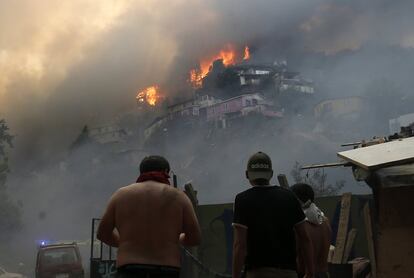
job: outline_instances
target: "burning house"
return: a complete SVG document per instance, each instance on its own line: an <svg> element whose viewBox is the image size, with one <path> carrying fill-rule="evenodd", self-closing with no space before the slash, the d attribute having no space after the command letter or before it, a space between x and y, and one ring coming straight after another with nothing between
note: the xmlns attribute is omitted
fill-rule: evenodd
<svg viewBox="0 0 414 278"><path fill-rule="evenodd" d="M289 110L288 103L295 103L295 110L299 110L298 106L301 96L307 97L314 94L314 89L312 81L303 79L299 73L288 71L287 61L275 62L271 64L251 62L250 48L245 47L243 53L231 45L226 45L220 52L202 59L197 67L189 72L189 83L194 91L194 97L168 106L166 115L158 118L148 126L145 132L147 137L156 129L170 121L180 121L184 123L221 123L214 126L226 128L226 122L253 114L258 114L270 118L279 118L283 116L282 111ZM154 105L160 98L158 86L152 86L140 92L137 97L138 102Z"/></svg>
<svg viewBox="0 0 414 278"><path fill-rule="evenodd" d="M235 69L238 74L240 78L240 85L243 86L257 86L266 82L272 75L273 70L271 67L260 65L239 65L232 68Z"/></svg>
<svg viewBox="0 0 414 278"><path fill-rule="evenodd" d="M276 93L276 95L293 93L304 94L308 94L310 95L314 93L314 86L312 81L303 78L299 73L288 71L286 62L282 63L275 62L273 65L259 64L254 64L246 63L230 67L230 69L236 72L239 78L239 84L242 91L255 90L264 90L269 88Z"/></svg>

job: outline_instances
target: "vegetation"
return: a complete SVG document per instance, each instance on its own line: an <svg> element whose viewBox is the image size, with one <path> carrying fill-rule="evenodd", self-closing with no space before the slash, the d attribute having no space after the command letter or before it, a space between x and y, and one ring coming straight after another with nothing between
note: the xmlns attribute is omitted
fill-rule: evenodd
<svg viewBox="0 0 414 278"><path fill-rule="evenodd" d="M81 132L76 139L72 144L70 147L70 150L74 150L80 147L85 144L90 142L89 129L87 125L85 125L82 130Z"/></svg>
<svg viewBox="0 0 414 278"><path fill-rule="evenodd" d="M296 183L306 183L310 185L314 190L316 197L331 196L338 195L339 191L344 187L346 181L340 180L335 182L334 184L328 183L327 178L327 174L322 170L324 169L319 169L313 170L309 176L309 172L305 174L301 169L302 165L298 162L296 162L291 172L291 175Z"/></svg>
<svg viewBox="0 0 414 278"><path fill-rule="evenodd" d="M9 129L5 121L6 120L0 120L0 242L4 242L12 236L12 234L21 228L21 208L12 201L9 197L7 193L6 180L7 182L7 174L9 173L9 169L7 153L7 147L13 147L12 140L13 142L13 136L9 134Z"/></svg>

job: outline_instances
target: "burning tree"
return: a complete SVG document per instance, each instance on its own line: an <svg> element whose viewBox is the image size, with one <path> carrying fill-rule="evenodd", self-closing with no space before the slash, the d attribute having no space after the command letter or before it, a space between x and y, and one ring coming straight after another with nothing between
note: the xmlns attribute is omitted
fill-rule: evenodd
<svg viewBox="0 0 414 278"><path fill-rule="evenodd" d="M342 180L336 181L334 185L327 182L327 174L321 169L314 170L311 175L304 175L301 169L302 165L297 161L291 171L291 175L296 183L306 183L310 185L314 189L315 195L319 197L328 196L333 196L338 194L340 190L344 187L346 181Z"/></svg>
<svg viewBox="0 0 414 278"><path fill-rule="evenodd" d="M9 171L8 159L6 151L7 147L13 147L12 142L13 136L9 134L9 129L5 121L6 120L0 120L0 242L7 242L6 238L7 239L17 230L21 227L21 211L20 207L15 204L9 197L7 193L6 187L7 175Z"/></svg>

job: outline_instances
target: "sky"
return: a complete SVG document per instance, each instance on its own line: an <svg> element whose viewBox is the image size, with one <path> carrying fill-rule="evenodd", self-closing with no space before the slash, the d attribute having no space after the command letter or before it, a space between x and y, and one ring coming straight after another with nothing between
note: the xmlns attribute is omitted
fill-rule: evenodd
<svg viewBox="0 0 414 278"><path fill-rule="evenodd" d="M49 161L66 152L85 124L93 126L108 122L116 116L135 107L135 92L154 84L160 84L168 96L175 97L184 94L188 71L196 66L202 58L216 53L230 42L238 47L250 46L253 58L271 63L276 59L286 59L293 69L327 87L331 97L360 94L373 82L383 78L390 78L404 91L412 94L414 65L412 61L414 44L414 0L208 0L76 0L64 1L42 0L0 0L0 119L5 118L15 136L14 149L10 151L13 176L18 167L31 161ZM79 184L78 176L69 175L64 165L57 164L50 168L14 176L10 181L23 199L28 233L39 235L46 231L43 225L62 230L62 236L68 236L73 231L66 227L57 227L56 223L64 213L88 226L90 217L78 218L90 203L90 195L95 198L93 214L98 216L104 202L115 187L115 172L113 186L98 196L85 194L85 184ZM310 164L313 151L303 145L292 152L287 148L278 153L269 143L264 148L282 161L287 157L290 163L278 167L287 173L296 157L306 154ZM228 202L236 189L223 184L220 192L210 196L208 202L218 201L217 196L224 192ZM243 141L233 145L230 140L223 146L244 151ZM301 132L279 139L287 145ZM326 141L327 151L333 154L337 145ZM43 223L38 219L39 212L49 211ZM65 213L57 209L62 202L67 205ZM78 161L87 161L89 152L85 152ZM107 166L123 174L127 170ZM92 190L101 190L100 184L93 184ZM194 138L195 150L202 139ZM351 173L342 171L339 178ZM79 165L79 173L87 175ZM81 195L79 203L72 201ZM129 180L125 173L122 179Z"/></svg>
<svg viewBox="0 0 414 278"><path fill-rule="evenodd" d="M135 94L138 90L153 84L163 84L170 89L186 79L188 70L196 65L201 58L216 52L229 42L237 46L250 45L258 57L269 59L288 57L302 57L310 53L319 53L330 56L346 51L356 51L365 45L381 45L414 48L414 33L411 12L414 5L412 1L336 0L260 0L256 1L238 0L215 0L211 1L193 0L152 1L146 0L76 0L60 2L49 0L24 0L14 1L0 0L0 116L6 119L12 129L21 148L15 151L20 158L26 155L48 156L67 145L85 123L95 124L107 120L120 112L133 107Z"/></svg>

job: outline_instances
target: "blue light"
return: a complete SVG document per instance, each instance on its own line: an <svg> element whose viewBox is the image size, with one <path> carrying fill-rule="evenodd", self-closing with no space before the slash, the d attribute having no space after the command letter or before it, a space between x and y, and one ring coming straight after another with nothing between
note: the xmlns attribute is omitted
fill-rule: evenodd
<svg viewBox="0 0 414 278"><path fill-rule="evenodd" d="M46 246L50 244L50 241L46 240L36 240L36 244L39 248L40 247Z"/></svg>

